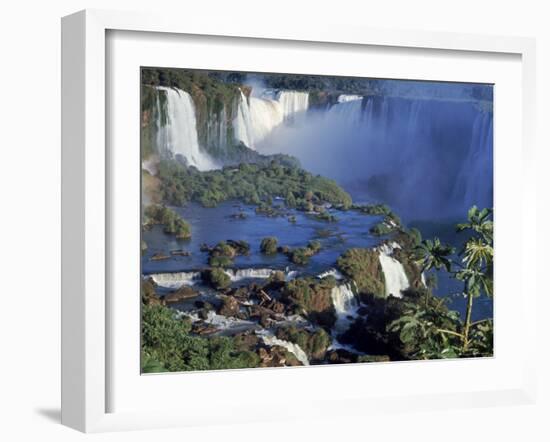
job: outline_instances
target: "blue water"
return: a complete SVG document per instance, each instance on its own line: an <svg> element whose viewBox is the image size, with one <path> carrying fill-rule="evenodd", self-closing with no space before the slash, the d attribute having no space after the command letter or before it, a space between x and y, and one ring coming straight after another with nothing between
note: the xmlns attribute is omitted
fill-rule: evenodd
<svg viewBox="0 0 550 442"><path fill-rule="evenodd" d="M214 208L206 208L194 203L182 208L174 207L177 212L191 224L192 238L186 241L176 240L173 236L164 234L161 227L156 226L142 235L148 246L147 252L142 258L142 270L144 274L193 270L197 270L208 266L208 253L200 251L201 244L205 243L212 246L222 240L246 240L251 246L250 256L237 256L234 261L234 268L270 268L283 270L287 267L309 274L317 274L334 266L338 257L348 249L354 247L374 247L382 240L369 234L369 229L375 224L380 221L381 217L364 215L354 211L332 211L337 218L338 222L328 222L316 219L312 216L298 211L284 209L286 214L296 216L296 223L290 223L287 216L271 217L255 213L254 207L234 202L225 202ZM267 256L261 253L259 249L262 238L275 235L281 246L285 245L293 248L305 246L309 240L317 240L321 242L322 250L311 258L310 263L305 267L294 265L282 254ZM155 252L165 254L174 249L183 249L192 253L190 257L173 256L169 259L160 261L150 261ZM246 214L246 219L234 219L230 216L240 212Z"/></svg>
<svg viewBox="0 0 550 442"><path fill-rule="evenodd" d="M333 223L319 220L310 215L298 211L284 209L285 216L271 217L255 213L255 207L235 202L225 202L214 208L205 208L193 202L185 207L173 207L179 214L191 224L192 240L177 240L171 235L166 235L160 226L156 226L142 234L149 250L142 257L142 274L198 270L208 266L208 253L200 250L203 243L213 246L222 240L246 240L250 245L250 256L236 256L233 268L267 268L284 270L289 269L298 270L302 274L316 275L334 266L338 257L348 249L355 247L375 247L383 238L372 236L368 230L382 218L378 216L369 216L353 211L331 211L339 220ZM276 236L280 244L293 248L305 246L309 240L319 240L322 245L321 251L310 259L308 266L299 266L291 263L285 255L279 253L268 257L259 251L261 240L267 236ZM455 222L422 223L404 221L407 225L417 227L425 238L440 237L443 241L451 244L458 249L466 236L454 233ZM450 308L464 314L466 302L461 294L462 284L443 271L437 271L438 286L434 291L437 296L451 296ZM493 317L493 301L484 295L474 300L473 321ZM151 257L156 253L169 254L170 250L182 249L191 252L190 257L172 256L168 260L152 261ZM232 214L245 213L246 219L232 219ZM290 215L296 216L296 223L292 223L287 220Z"/></svg>
<svg viewBox="0 0 550 442"><path fill-rule="evenodd" d="M432 222L410 221L407 226L417 228L422 234L423 238L428 239L436 237L440 238L442 242L453 246L457 252L460 251L468 237L467 232L456 233L456 224L464 221L460 220L445 220L447 221ZM438 271L434 270L430 272L436 275L437 279L437 286L434 290L434 293L439 296L447 296L450 300L448 307L452 310L457 310L463 317L465 314L466 300L462 294L463 288L463 282L453 278L450 274L443 270ZM483 294L479 297L474 299L474 304L472 312L472 319L475 321L493 317L493 299ZM451 258L456 261L460 259L456 254Z"/></svg>

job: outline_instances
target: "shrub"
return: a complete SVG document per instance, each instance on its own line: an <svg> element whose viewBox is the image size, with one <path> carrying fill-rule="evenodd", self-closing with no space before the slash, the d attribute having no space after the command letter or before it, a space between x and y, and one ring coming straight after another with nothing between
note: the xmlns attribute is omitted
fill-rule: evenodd
<svg viewBox="0 0 550 442"><path fill-rule="evenodd" d="M337 268L347 277L355 281L357 287L360 292L366 294L371 294L380 297L385 296L385 285L383 272L379 260L378 254L375 250L369 249L354 248L348 250L337 259Z"/></svg>
<svg viewBox="0 0 550 442"><path fill-rule="evenodd" d="M206 272L206 279L214 289L224 289L230 286L231 282L231 278L220 268L216 267L211 269Z"/></svg>
<svg viewBox="0 0 550 442"><path fill-rule="evenodd" d="M184 220L172 209L158 205L150 205L145 210L145 224L159 224L163 225L165 233L175 235L177 239L191 239L191 225Z"/></svg>
<svg viewBox="0 0 550 442"><path fill-rule="evenodd" d="M262 239L260 246L260 251L264 254L268 255L272 255L277 253L277 249L278 241L276 237L266 237Z"/></svg>

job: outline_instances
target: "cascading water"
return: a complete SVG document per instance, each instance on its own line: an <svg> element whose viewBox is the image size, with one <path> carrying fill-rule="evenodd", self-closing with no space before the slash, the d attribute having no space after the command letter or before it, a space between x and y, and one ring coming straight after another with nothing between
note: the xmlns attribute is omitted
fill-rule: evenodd
<svg viewBox="0 0 550 442"><path fill-rule="evenodd" d="M289 120L293 121L296 114L305 112L308 108L309 102L309 93L305 92L289 91L280 91L277 95L277 100L280 104L282 109L283 115L285 120Z"/></svg>
<svg viewBox="0 0 550 442"><path fill-rule="evenodd" d="M159 93L164 93L166 96L166 108L167 122L157 121L157 142L158 146L161 151L169 151L175 156L180 155L185 158L188 165L193 166L200 170L210 170L218 167L211 157L200 149L197 131L197 124L194 104L190 95L186 92L182 90L163 87L158 87ZM163 114L158 111L158 115Z"/></svg>
<svg viewBox="0 0 550 442"><path fill-rule="evenodd" d="M286 121L288 122L293 121L293 116L298 113L302 113L306 111L308 107L308 100L309 94L304 92L288 91L282 91L275 94L267 92L259 96L250 96L248 99L241 90L241 96L236 117L234 121L234 133L237 141L241 141L248 147L254 149L256 145L269 136L274 129Z"/></svg>
<svg viewBox="0 0 550 442"><path fill-rule="evenodd" d="M263 341L266 345L273 346L279 346L284 348L291 353L305 366L309 366L309 360L307 355L299 345L294 343L276 338L273 334L267 331L263 330L261 332L257 332L261 337Z"/></svg>
<svg viewBox="0 0 550 442"><path fill-rule="evenodd" d="M201 276L200 272L173 272L171 273L158 273L149 275L154 282L159 286L165 288L173 289L177 289L184 285L193 285L201 280Z"/></svg>
<svg viewBox="0 0 550 442"><path fill-rule="evenodd" d="M352 99L343 101L338 104L333 106L325 113L324 118L327 124L332 125L336 125L340 130L346 127L357 130L364 121L362 110L362 99L358 99L350 100Z"/></svg>
<svg viewBox="0 0 550 442"><path fill-rule="evenodd" d="M350 326L350 319L348 318L354 316L358 307L358 303L350 283L347 284L341 284L334 287L331 291L331 296L337 318L334 328L338 332L344 332Z"/></svg>
<svg viewBox="0 0 550 442"><path fill-rule="evenodd" d="M343 94L338 96L337 102L340 103L348 102L349 101L362 100L363 97L360 95L355 95Z"/></svg>
<svg viewBox="0 0 550 442"><path fill-rule="evenodd" d="M230 269L224 271L230 277L232 281L239 281L245 279L267 279L273 274L274 270L267 268L261 268L259 269L252 268L248 269L240 269L236 270Z"/></svg>
<svg viewBox="0 0 550 442"><path fill-rule="evenodd" d="M493 116L490 103L454 97L450 99L372 95L362 99L340 96L340 101L327 109L308 112L308 117L292 127L279 126L264 139L259 149L263 154L282 153L297 157L305 169L335 179L346 187L356 201L380 201L388 204L404 217L410 219L439 219L446 218L461 219L472 205L491 207L493 203L492 168Z"/></svg>
<svg viewBox="0 0 550 442"><path fill-rule="evenodd" d="M458 174L454 191L454 197L457 198L463 196L466 201L482 201L492 199L492 185L481 186L478 184L489 178L486 176L487 170L492 170L493 156L492 148L493 132L493 120L492 113L486 111L480 113L476 118L473 128L471 140L467 154L467 158Z"/></svg>
<svg viewBox="0 0 550 442"><path fill-rule="evenodd" d="M402 291L406 290L409 286L409 282L407 276L401 263L391 256L393 252L394 246L385 244L379 247L379 260L383 271L385 282L385 292L386 296L402 297Z"/></svg>

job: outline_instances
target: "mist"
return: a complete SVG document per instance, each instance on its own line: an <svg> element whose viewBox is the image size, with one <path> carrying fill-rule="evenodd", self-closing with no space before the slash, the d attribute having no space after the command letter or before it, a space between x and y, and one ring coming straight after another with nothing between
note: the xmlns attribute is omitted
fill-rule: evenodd
<svg viewBox="0 0 550 442"><path fill-rule="evenodd" d="M433 89L422 84L402 86L398 84L390 88L386 83L387 95L377 95L334 105L327 111L310 111L296 116L293 125L278 125L256 148L263 153L285 153L297 157L305 169L334 179L348 190L357 202L380 202L388 204L406 219L461 219L472 205L493 207L493 118L491 106L483 100L472 100L472 86L439 85ZM397 93L408 96L393 96Z"/></svg>

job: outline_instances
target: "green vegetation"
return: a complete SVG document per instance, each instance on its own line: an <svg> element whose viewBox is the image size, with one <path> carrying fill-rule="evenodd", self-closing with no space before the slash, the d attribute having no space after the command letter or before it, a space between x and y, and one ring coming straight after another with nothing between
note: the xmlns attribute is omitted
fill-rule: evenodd
<svg viewBox="0 0 550 442"><path fill-rule="evenodd" d="M309 242L308 241L308 245L304 247L300 247L293 250L288 250L286 253L290 260L294 263L300 265L308 265L310 257L318 253L321 249L321 244L318 240L314 240Z"/></svg>
<svg viewBox="0 0 550 442"><path fill-rule="evenodd" d="M151 205L146 207L145 211L144 224L146 226L157 224L163 225L164 231L166 233L175 235L177 239L191 239L191 226L184 220L173 210L164 206L156 205Z"/></svg>
<svg viewBox="0 0 550 442"><path fill-rule="evenodd" d="M192 168L187 168L173 161L161 161L158 168L158 177L161 181L161 192L163 200L167 203L180 206L189 201L196 201L206 207L216 207L220 202L237 199L250 204L259 204L267 199L292 193L296 202L297 207L303 210L311 205L329 203L344 209L351 207L352 201L350 195L341 188L332 180L319 176L315 176L295 166L282 164L276 161L272 161L267 165L242 163L237 167L226 167L222 169L205 172L199 172Z"/></svg>
<svg viewBox="0 0 550 442"><path fill-rule="evenodd" d="M228 288L231 283L231 278L222 269L218 267L213 268L205 271L202 278L214 288L218 290L222 290Z"/></svg>
<svg viewBox="0 0 550 442"><path fill-rule="evenodd" d="M376 236L384 236L389 234L395 231L395 227L385 221L383 221L378 223L369 229L370 233Z"/></svg>
<svg viewBox="0 0 550 442"><path fill-rule="evenodd" d="M158 305L142 305L142 372L151 372L226 369L237 368L251 368L259 365L259 358L256 353L249 351L238 351L235 347L234 339L226 337L215 337L207 339L188 335L191 329L191 323L185 319L176 319L174 310Z"/></svg>
<svg viewBox="0 0 550 442"><path fill-rule="evenodd" d="M248 255L250 251L250 246L245 240L229 240L227 241L221 241L212 248L207 248L209 255L209 265L215 267L227 267L233 265L233 259L238 255Z"/></svg>
<svg viewBox="0 0 550 442"><path fill-rule="evenodd" d="M144 68L142 72L142 121L147 112L152 113L156 108L156 104L149 96L158 94L162 98L165 94L151 86L160 86L179 89L190 94L194 102L197 124L197 131L200 145L218 158L233 145L220 145L220 140L234 140L232 123L235 117L234 113L237 108L236 104L240 97L240 89L238 85L223 82L211 76L207 72L178 69L170 69ZM161 117L165 110L165 105L161 100L160 105ZM226 131L225 137L219 137L221 129ZM166 118L162 117L161 124L166 122ZM144 148L144 155L149 150Z"/></svg>
<svg viewBox="0 0 550 442"><path fill-rule="evenodd" d="M385 215L387 216L393 213L388 205L382 204L370 204L368 205L352 205L352 209L360 211L362 213L369 215Z"/></svg>
<svg viewBox="0 0 550 442"><path fill-rule="evenodd" d="M388 326L390 331L398 332L403 343L424 342L417 354L429 357L450 357L483 356L492 355L493 341L493 319L474 322L471 320L474 299L484 293L489 296L493 296L493 223L491 219L492 212L489 208L480 210L474 206L468 211L468 222L457 225L457 231L470 233L458 255L459 262L453 260L454 251L452 247L442 244L438 238L423 241L417 248L418 261L425 272L435 269L444 269L453 277L463 282L463 292L466 297L466 312L462 323L457 312L441 312L433 302L429 293L425 293L422 302L418 302L415 309L410 309Z"/></svg>
<svg viewBox="0 0 550 442"><path fill-rule="evenodd" d="M304 314L309 320L322 326L331 327L334 323L336 318L331 296L331 291L336 285L334 278L326 278L319 280L312 278L298 278L285 284L282 294L282 298L285 302L294 307L297 312Z"/></svg>
<svg viewBox="0 0 550 442"><path fill-rule="evenodd" d="M310 332L304 329L299 329L294 326L283 328L279 328L277 331L277 338L295 343L301 347L310 359L323 360L327 350L331 343L331 336L322 328L317 329L315 332Z"/></svg>
<svg viewBox="0 0 550 442"><path fill-rule="evenodd" d="M334 215L326 211L318 213L314 216L319 220L329 222L337 222L338 220L338 218Z"/></svg>
<svg viewBox="0 0 550 442"><path fill-rule="evenodd" d="M264 254L269 255L273 255L277 253L277 248L278 242L277 238L273 237L266 237L262 239L260 246L260 251Z"/></svg>
<svg viewBox="0 0 550 442"><path fill-rule="evenodd" d="M382 270L377 252L371 249L353 248L348 250L337 259L337 266L341 273L354 281L361 295L372 295L378 297L385 297L385 288L384 275Z"/></svg>

